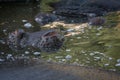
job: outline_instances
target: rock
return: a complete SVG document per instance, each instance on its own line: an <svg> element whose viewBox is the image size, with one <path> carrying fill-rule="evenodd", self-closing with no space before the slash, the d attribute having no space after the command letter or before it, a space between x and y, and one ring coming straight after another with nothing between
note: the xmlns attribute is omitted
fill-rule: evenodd
<svg viewBox="0 0 120 80"><path fill-rule="evenodd" d="M77 39L81 39L81 37L77 37Z"/></svg>
<svg viewBox="0 0 120 80"><path fill-rule="evenodd" d="M57 16L53 14L43 13L38 13L35 17L35 21L41 25L44 25L57 20L59 18Z"/></svg>
<svg viewBox="0 0 120 80"><path fill-rule="evenodd" d="M96 17L96 14L94 13L88 13L87 15L89 18Z"/></svg>
<svg viewBox="0 0 120 80"><path fill-rule="evenodd" d="M2 55L6 54L4 52L0 52L1 56Z"/></svg>
<svg viewBox="0 0 120 80"><path fill-rule="evenodd" d="M63 58L63 56L55 56L56 60L57 59Z"/></svg>
<svg viewBox="0 0 120 80"><path fill-rule="evenodd" d="M5 44L5 41L1 40L0 39L0 43Z"/></svg>
<svg viewBox="0 0 120 80"><path fill-rule="evenodd" d="M65 59L60 60L63 62L64 62L67 60Z"/></svg>
<svg viewBox="0 0 120 80"><path fill-rule="evenodd" d="M101 53L97 51L93 52L96 54L100 54Z"/></svg>
<svg viewBox="0 0 120 80"><path fill-rule="evenodd" d="M46 61L49 62L53 61L52 60L52 58L50 58Z"/></svg>
<svg viewBox="0 0 120 80"><path fill-rule="evenodd" d="M96 60L102 59L99 57L94 57L95 61Z"/></svg>
<svg viewBox="0 0 120 80"><path fill-rule="evenodd" d="M0 58L0 62L4 62L5 60Z"/></svg>
<svg viewBox="0 0 120 80"><path fill-rule="evenodd" d="M73 32L75 30L73 29L68 29L67 32Z"/></svg>
<svg viewBox="0 0 120 80"><path fill-rule="evenodd" d="M72 51L70 49L66 49L67 53L68 52Z"/></svg>
<svg viewBox="0 0 120 80"><path fill-rule="evenodd" d="M14 61L15 61L15 60L12 54L7 54L6 58L8 59L6 60Z"/></svg>
<svg viewBox="0 0 120 80"><path fill-rule="evenodd" d="M100 36L102 34L100 33L96 33L96 36Z"/></svg>
<svg viewBox="0 0 120 80"><path fill-rule="evenodd" d="M104 0L93 0L95 1L91 0L86 0L88 1L84 0L60 0L60 2L58 2L58 3L54 5L55 10L55 14L60 15L66 16L69 17L87 17L91 16L89 17L94 16L94 17L96 16L100 16L102 15L107 11L119 10L120 8L120 1L118 0L110 0L109 2ZM93 15L94 14L96 15Z"/></svg>
<svg viewBox="0 0 120 80"><path fill-rule="evenodd" d="M22 20L23 23L28 22L27 20Z"/></svg>
<svg viewBox="0 0 120 80"><path fill-rule="evenodd" d="M5 29L3 30L4 34L7 30Z"/></svg>
<svg viewBox="0 0 120 80"><path fill-rule="evenodd" d="M101 26L97 28L98 31L104 28Z"/></svg>
<svg viewBox="0 0 120 80"><path fill-rule="evenodd" d="M111 56L110 58L109 56L109 60L112 60Z"/></svg>
<svg viewBox="0 0 120 80"><path fill-rule="evenodd" d="M89 21L89 24L91 25L100 26L98 25L103 25L105 23L105 19L101 17L93 17L95 18L91 18Z"/></svg>
<svg viewBox="0 0 120 80"><path fill-rule="evenodd" d="M26 28L31 28L32 26L32 24L30 23L25 23L24 26Z"/></svg>
<svg viewBox="0 0 120 80"><path fill-rule="evenodd" d="M120 59L117 59L117 62L120 63Z"/></svg>
<svg viewBox="0 0 120 80"><path fill-rule="evenodd" d="M8 54L6 58L8 59L12 57L12 54Z"/></svg>
<svg viewBox="0 0 120 80"><path fill-rule="evenodd" d="M119 63L114 66L120 67L120 63Z"/></svg>
<svg viewBox="0 0 120 80"><path fill-rule="evenodd" d="M67 60L73 59L72 58L72 56L70 55L68 55L64 58Z"/></svg>
<svg viewBox="0 0 120 80"><path fill-rule="evenodd" d="M104 64L104 66L109 66L109 64Z"/></svg>
<svg viewBox="0 0 120 80"><path fill-rule="evenodd" d="M38 56L42 53L39 52L35 52L33 54L36 56Z"/></svg>
<svg viewBox="0 0 120 80"><path fill-rule="evenodd" d="M96 55L94 53L90 53L91 56Z"/></svg>
<svg viewBox="0 0 120 80"><path fill-rule="evenodd" d="M30 52L29 51L25 51L25 54L29 54Z"/></svg>

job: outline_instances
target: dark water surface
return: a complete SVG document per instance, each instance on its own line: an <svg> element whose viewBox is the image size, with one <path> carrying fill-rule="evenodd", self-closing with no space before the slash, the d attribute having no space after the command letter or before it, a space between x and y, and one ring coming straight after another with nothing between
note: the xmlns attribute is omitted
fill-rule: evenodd
<svg viewBox="0 0 120 80"><path fill-rule="evenodd" d="M6 4L5 2L4 4L0 4L0 53L3 52L4 52L3 55L4 55L3 57L8 54L14 54L14 52L10 50L7 44L6 46L6 39L9 33L15 30L16 29L25 29L23 30L31 32L35 31L39 31L40 29L40 27L34 20L35 15L40 12L40 3L8 3ZM28 23L32 24L32 27L30 28L25 28L24 26L25 22L22 21L27 20Z"/></svg>
<svg viewBox="0 0 120 80"><path fill-rule="evenodd" d="M120 71L120 65L119 48L119 43L118 45L119 39L110 38L110 40L109 41L109 37L113 37L112 34L113 29L111 28L104 28L100 31L97 30L97 28L94 29L88 30L92 32L90 34L86 29L86 33L82 35L72 36L68 37L68 38L65 44L66 48L66 50L62 50L60 51L56 54L42 54L42 57L48 60L48 61L52 60L58 62L62 61L66 63L73 63L84 64L88 66L95 66L103 68L108 69L115 71ZM16 3L14 4L0 4L0 59L6 59L6 57L8 54L17 55L24 55L26 56L30 54L30 56L33 55L34 52L40 52L40 50L31 48L16 52L11 50L6 43L6 39L9 33L15 30L16 29L23 29L27 32L31 32L40 31L41 29L40 25L34 21L34 16L40 12L40 3ZM27 20L28 23L32 24L32 27L30 28L23 27L25 23L24 20ZM109 53L111 51L112 55L110 58L106 53ZM72 58L71 60L66 60L65 57ZM96 37L97 33L102 34L103 35L97 36ZM80 45L74 45L74 43L80 43ZM29 54L25 54L25 51L29 51ZM80 23L81 18L78 19L80 20L75 20ZM70 18L71 19L66 19L69 21L73 20ZM117 34L119 34L114 31L113 33ZM97 42L100 42L101 44L97 44ZM118 46L114 45L116 43ZM115 66L117 63L117 67ZM113 51L110 50L114 49ZM87 39L85 38L86 36L87 38ZM105 44L102 44L103 42ZM63 58L58 58L61 57ZM99 36L103 36L101 37ZM103 39L101 38L103 37ZM115 58L114 56L115 54ZM99 39L100 38L100 41ZM104 56L105 55L107 56Z"/></svg>

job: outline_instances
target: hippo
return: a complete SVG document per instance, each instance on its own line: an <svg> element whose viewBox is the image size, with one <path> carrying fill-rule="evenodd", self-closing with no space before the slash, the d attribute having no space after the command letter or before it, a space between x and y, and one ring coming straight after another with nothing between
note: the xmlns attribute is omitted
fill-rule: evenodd
<svg viewBox="0 0 120 80"><path fill-rule="evenodd" d="M47 30L43 30L36 32L31 32L33 33L27 32L26 33L23 29L19 29L14 31L10 33L9 32L7 43L12 50L20 50L26 47L33 46L31 47L39 48L41 51L46 52L55 52L59 50L63 44L64 40L64 37L57 32L57 31L53 29Z"/></svg>

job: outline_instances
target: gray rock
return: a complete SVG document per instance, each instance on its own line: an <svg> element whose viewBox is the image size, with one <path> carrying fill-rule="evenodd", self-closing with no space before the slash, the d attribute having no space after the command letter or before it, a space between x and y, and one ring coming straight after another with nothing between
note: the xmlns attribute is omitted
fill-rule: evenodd
<svg viewBox="0 0 120 80"><path fill-rule="evenodd" d="M120 0L111 0L107 1L103 0L61 0L59 3L55 4L55 10L56 14L61 15L72 17L83 17L87 16L88 13L93 13L98 16L101 15L103 15L106 11L109 12L107 11L119 10L120 8Z"/></svg>
<svg viewBox="0 0 120 80"><path fill-rule="evenodd" d="M72 56L70 55L68 55L64 58L67 60L73 59L72 58Z"/></svg>
<svg viewBox="0 0 120 80"><path fill-rule="evenodd" d="M105 23L105 19L102 17L93 17L95 18L91 18L89 21L89 24L92 25L98 25L96 26L100 25L103 25Z"/></svg>
<svg viewBox="0 0 120 80"><path fill-rule="evenodd" d="M56 15L47 13L38 13L35 17L35 21L41 25L44 25L57 20L58 18Z"/></svg>

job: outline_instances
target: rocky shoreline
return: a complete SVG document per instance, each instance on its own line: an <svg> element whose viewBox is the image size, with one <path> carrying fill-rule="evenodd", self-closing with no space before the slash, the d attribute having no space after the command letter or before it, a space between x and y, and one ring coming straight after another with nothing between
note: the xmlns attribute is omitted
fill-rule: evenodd
<svg viewBox="0 0 120 80"><path fill-rule="evenodd" d="M114 1L116 0L111 0L108 2L109 1L99 0L84 0L86 1L82 0L75 0L77 1L69 0L60 0L60 2L52 4L50 5L55 8L55 14L64 16L73 17L86 17L89 13L93 13L97 15L97 16L101 16L105 14L106 12L117 11L115 10L120 10L120 1L118 0Z"/></svg>

